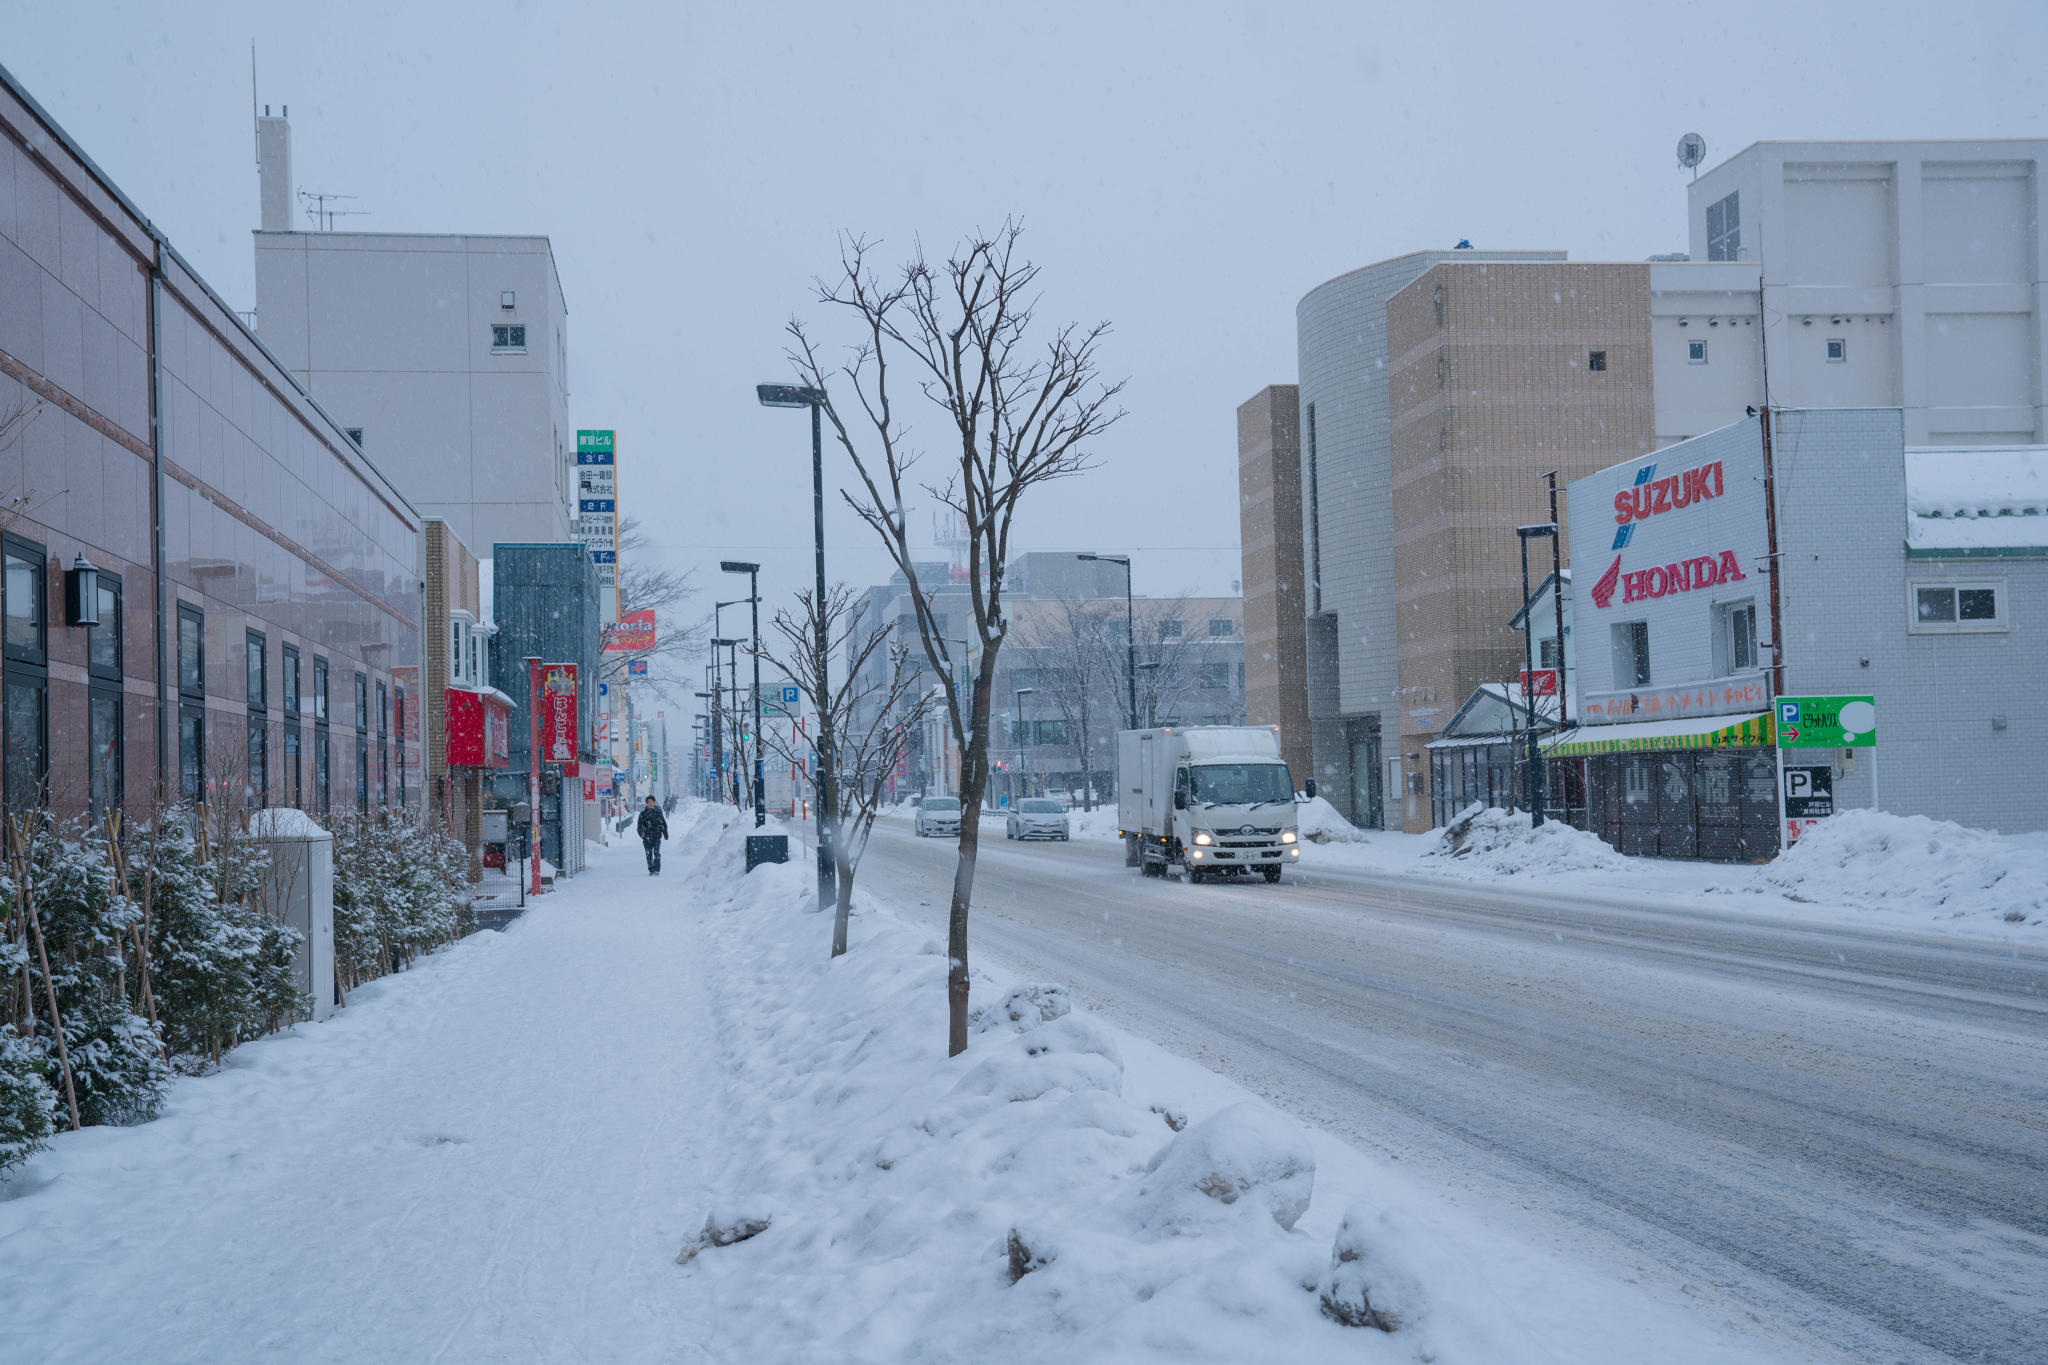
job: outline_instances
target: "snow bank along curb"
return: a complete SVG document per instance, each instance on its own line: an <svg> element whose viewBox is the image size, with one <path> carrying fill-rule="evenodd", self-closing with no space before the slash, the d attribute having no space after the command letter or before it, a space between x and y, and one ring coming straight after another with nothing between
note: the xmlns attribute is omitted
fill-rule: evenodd
<svg viewBox="0 0 2048 1365"><path fill-rule="evenodd" d="M684 845L712 836L684 883L687 908L715 914L710 957L733 1150L696 1237L680 1250L682 1289L706 1306L750 1300L730 1354L828 1360L964 1359L991 1350L1008 1359L1488 1359L1454 1349L1469 1335L1431 1317L1427 1276L1411 1264L1412 1232L1363 1203L1349 1212L1335 1246L1295 1230L1315 1191L1315 1156L1305 1135L1263 1104L1237 1103L1192 1124L1171 1103L1143 1107L1126 1099L1116 1033L1049 984L1003 987L978 970L972 1046L959 1058L944 1057L945 957L936 940L858 896L849 954L829 961L825 920L808 914L810 870L783 864L740 873L745 822L691 810Z"/></svg>

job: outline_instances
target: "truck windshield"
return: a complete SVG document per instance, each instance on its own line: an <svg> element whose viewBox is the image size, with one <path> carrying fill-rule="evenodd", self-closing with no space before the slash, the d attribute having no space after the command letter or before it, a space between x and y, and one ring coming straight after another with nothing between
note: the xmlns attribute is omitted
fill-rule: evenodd
<svg viewBox="0 0 2048 1365"><path fill-rule="evenodd" d="M1195 800L1207 804L1241 804L1246 805L1292 801L1293 795L1287 766L1276 763L1248 763L1244 764L1211 764L1192 767L1191 772Z"/></svg>

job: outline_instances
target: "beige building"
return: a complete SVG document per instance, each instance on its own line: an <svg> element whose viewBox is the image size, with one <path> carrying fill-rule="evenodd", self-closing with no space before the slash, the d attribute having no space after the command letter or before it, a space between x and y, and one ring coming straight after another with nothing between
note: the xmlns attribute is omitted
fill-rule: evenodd
<svg viewBox="0 0 2048 1365"><path fill-rule="evenodd" d="M1411 832L1433 825L1424 748L1478 685L1514 681L1524 664L1522 637L1507 625L1523 603L1518 527L1549 520L1546 471L1556 470L1559 485L1655 449L1655 401L1649 321L1650 265L1474 262L1438 263L1387 302L1400 759L1399 820ZM1549 546L1532 543L1531 585L1549 572Z"/></svg>
<svg viewBox="0 0 2048 1365"><path fill-rule="evenodd" d="M1313 777L1307 695L1300 683L1307 668L1306 601L1303 558L1298 386L1273 384L1238 407L1238 426L1246 724L1280 726L1283 756L1298 788Z"/></svg>
<svg viewBox="0 0 2048 1365"><path fill-rule="evenodd" d="M396 478L423 515L442 518L465 544L487 558L496 543L559 543L576 538L575 437L567 416L566 306L547 237L300 231L290 215L290 128L283 118L261 118L263 228L254 235L258 331L265 345L350 436Z"/></svg>
<svg viewBox="0 0 2048 1365"><path fill-rule="evenodd" d="M481 876L481 815L485 770L472 766L451 769L447 762L448 690L485 688L479 562L444 520L429 518L423 524L423 665L425 674L422 713L425 724L421 753L424 771L423 788L428 809L440 815L450 835L464 841L471 851L472 877Z"/></svg>

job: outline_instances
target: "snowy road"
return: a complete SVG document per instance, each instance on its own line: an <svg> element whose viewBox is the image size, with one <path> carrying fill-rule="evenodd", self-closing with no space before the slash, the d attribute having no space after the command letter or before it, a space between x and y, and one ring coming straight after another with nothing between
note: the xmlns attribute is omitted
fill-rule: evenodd
<svg viewBox="0 0 2048 1365"><path fill-rule="evenodd" d="M1109 843L1015 845L984 828L973 942L1017 969L1067 983L1095 1010L1227 1074L1363 1146L1419 1162L1521 1217L1570 1223L1619 1267L1651 1257L1804 1336L1864 1361L2048 1359L2048 953L1975 942L1545 895L1540 887L1495 887L1317 869L1312 860L1279 887L1145 882ZM955 849L885 821L862 869L862 884L936 925L943 920Z"/></svg>

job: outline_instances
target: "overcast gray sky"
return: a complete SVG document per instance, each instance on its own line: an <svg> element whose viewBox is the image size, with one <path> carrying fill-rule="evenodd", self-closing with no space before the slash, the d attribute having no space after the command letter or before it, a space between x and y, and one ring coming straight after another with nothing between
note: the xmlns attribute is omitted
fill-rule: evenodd
<svg viewBox="0 0 2048 1365"><path fill-rule="evenodd" d="M1234 407L1263 385L1295 379L1294 304L1325 278L1424 247L1566 248L1574 259L1635 259L1685 248L1683 177L1672 149L1684 131L1705 135L1711 165L1758 139L2036 137L2048 132L2048 4L2026 3L1607 5L911 4L738 6L497 3L7 4L0 58L236 307L253 307L252 230L259 216L250 124L249 42L258 46L261 101L290 106L299 184L357 196L367 230L549 234L569 301L572 424L620 430L622 508L645 519L670 563L715 566L722 556L763 560L771 606L810 577L808 443L803 414L758 408L751 386L788 376L780 327L834 263L838 231L879 237L888 258L1021 214L1043 274L1047 318L1113 322L1105 367L1128 380L1127 417L1100 445L1100 470L1044 492L1021 520L1019 548L1133 551L1139 592L1228 591L1238 575ZM828 524L832 575L862 584L888 571L872 535L836 508Z"/></svg>

